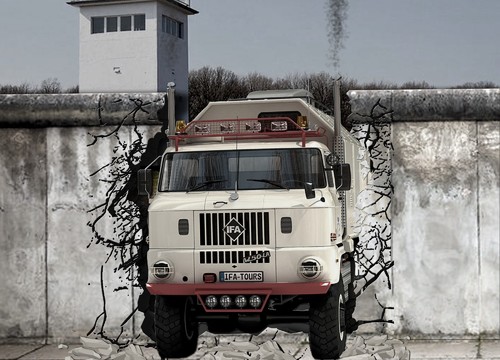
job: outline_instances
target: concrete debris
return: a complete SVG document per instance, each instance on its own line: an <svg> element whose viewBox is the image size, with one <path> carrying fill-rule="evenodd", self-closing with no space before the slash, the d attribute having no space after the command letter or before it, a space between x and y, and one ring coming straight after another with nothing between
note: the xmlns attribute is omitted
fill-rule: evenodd
<svg viewBox="0 0 500 360"><path fill-rule="evenodd" d="M91 349L87 349L83 347L78 347L68 352L73 359L77 360L92 359L94 359L98 360L102 359L100 355L98 353Z"/></svg>
<svg viewBox="0 0 500 360"><path fill-rule="evenodd" d="M387 335L375 335L368 338L364 341L367 346L374 346L378 345L383 344L387 341Z"/></svg>
<svg viewBox="0 0 500 360"><path fill-rule="evenodd" d="M248 352L257 351L259 350L259 346L257 344L250 342L234 342L232 345L232 347L239 351Z"/></svg>
<svg viewBox="0 0 500 360"><path fill-rule="evenodd" d="M232 336L204 333L199 344L198 350L192 358L204 360L225 360L229 359L242 360L308 360L312 358L307 341L307 335L303 333L290 334L287 338L284 333L274 329L268 329L257 336ZM363 336L352 334L347 338L346 349L340 359L345 360L410 360L410 353L402 341L395 339L391 339L386 335ZM69 356L64 360L159 360L157 353L153 358L151 351L155 349L143 349L140 345L130 344L121 350L115 345L105 340L85 338L81 337L82 346L69 351Z"/></svg>
<svg viewBox="0 0 500 360"><path fill-rule="evenodd" d="M80 337L80 340L84 348L89 349L95 350L98 349L103 349L107 348L110 343L107 342L101 339L96 339L85 337Z"/></svg>
<svg viewBox="0 0 500 360"><path fill-rule="evenodd" d="M124 349L120 350L118 345L112 343L106 340L89 338L87 337L80 337L80 339L82 346L69 351L69 355L66 360L148 360L145 358L141 346L130 344Z"/></svg>
<svg viewBox="0 0 500 360"><path fill-rule="evenodd" d="M59 344L58 347L58 349L66 349L69 347L67 345L63 344Z"/></svg>

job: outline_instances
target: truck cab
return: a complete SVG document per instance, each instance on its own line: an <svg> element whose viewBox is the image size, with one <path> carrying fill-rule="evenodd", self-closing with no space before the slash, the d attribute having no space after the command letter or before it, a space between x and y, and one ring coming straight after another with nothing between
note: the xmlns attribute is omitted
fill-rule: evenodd
<svg viewBox="0 0 500 360"><path fill-rule="evenodd" d="M355 305L353 290L355 244L357 240L354 223L355 198L367 183L361 173L362 149L355 139L330 116L316 107L311 95L307 91L252 92L247 99L211 103L189 124L177 123L176 131L169 136L169 146L161 158L160 172L153 191L151 171L144 169L138 177L144 178L151 196L149 211L148 291L155 296L155 335L158 349L161 357L187 357L196 350L199 323L206 323L211 333L239 331L258 333L270 324L303 323L309 326L311 350L315 357L339 357L345 346L346 335Z"/></svg>

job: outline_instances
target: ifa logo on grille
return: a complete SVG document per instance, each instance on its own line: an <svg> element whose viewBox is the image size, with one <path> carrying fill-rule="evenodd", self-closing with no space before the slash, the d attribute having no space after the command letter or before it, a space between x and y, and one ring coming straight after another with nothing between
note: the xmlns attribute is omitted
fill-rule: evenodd
<svg viewBox="0 0 500 360"><path fill-rule="evenodd" d="M231 218L231 219L226 225L224 228L224 231L231 239L234 242L243 234L245 230L244 226L239 223L235 218Z"/></svg>

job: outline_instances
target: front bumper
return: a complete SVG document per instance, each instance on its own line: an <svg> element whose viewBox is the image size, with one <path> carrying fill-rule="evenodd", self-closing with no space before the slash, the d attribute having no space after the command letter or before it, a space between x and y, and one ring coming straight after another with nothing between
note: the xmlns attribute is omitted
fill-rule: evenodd
<svg viewBox="0 0 500 360"><path fill-rule="evenodd" d="M155 295L185 295L185 296L209 293L214 294L229 294L232 292L241 292L241 291L269 293L269 295L315 295L324 294L330 289L331 282L298 282L296 283L232 283L228 284L214 283L182 284L148 283L146 286L150 294Z"/></svg>
<svg viewBox="0 0 500 360"><path fill-rule="evenodd" d="M255 283L251 284L247 283L239 283L223 284L219 283L183 284L172 284L148 283L146 286L150 294L155 295L170 295L177 296L181 295L188 296L196 296L199 302L207 313L217 312L232 313L230 312L243 313L258 313L263 311L271 295L316 295L325 294L330 289L331 282L301 282L299 283ZM263 298L262 305L256 309L212 309L208 309L203 298L209 295L258 295Z"/></svg>

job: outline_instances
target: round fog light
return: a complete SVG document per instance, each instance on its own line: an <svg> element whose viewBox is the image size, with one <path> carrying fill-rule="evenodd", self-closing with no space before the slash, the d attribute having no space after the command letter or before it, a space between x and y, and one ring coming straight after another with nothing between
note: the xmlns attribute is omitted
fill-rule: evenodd
<svg viewBox="0 0 500 360"><path fill-rule="evenodd" d="M261 306L262 302L260 296L254 295L252 295L249 300L249 304L254 308L259 308Z"/></svg>
<svg viewBox="0 0 500 360"><path fill-rule="evenodd" d="M237 295L235 299L235 303L237 307L242 308L246 306L247 302L246 297L242 295Z"/></svg>
<svg viewBox="0 0 500 360"><path fill-rule="evenodd" d="M212 295L208 295L205 301L206 305L210 308L215 308L217 306L218 302L216 297Z"/></svg>
<svg viewBox="0 0 500 360"><path fill-rule="evenodd" d="M231 306L232 302L231 297L230 297L227 295L223 295L220 299L220 303L222 307L227 308Z"/></svg>

